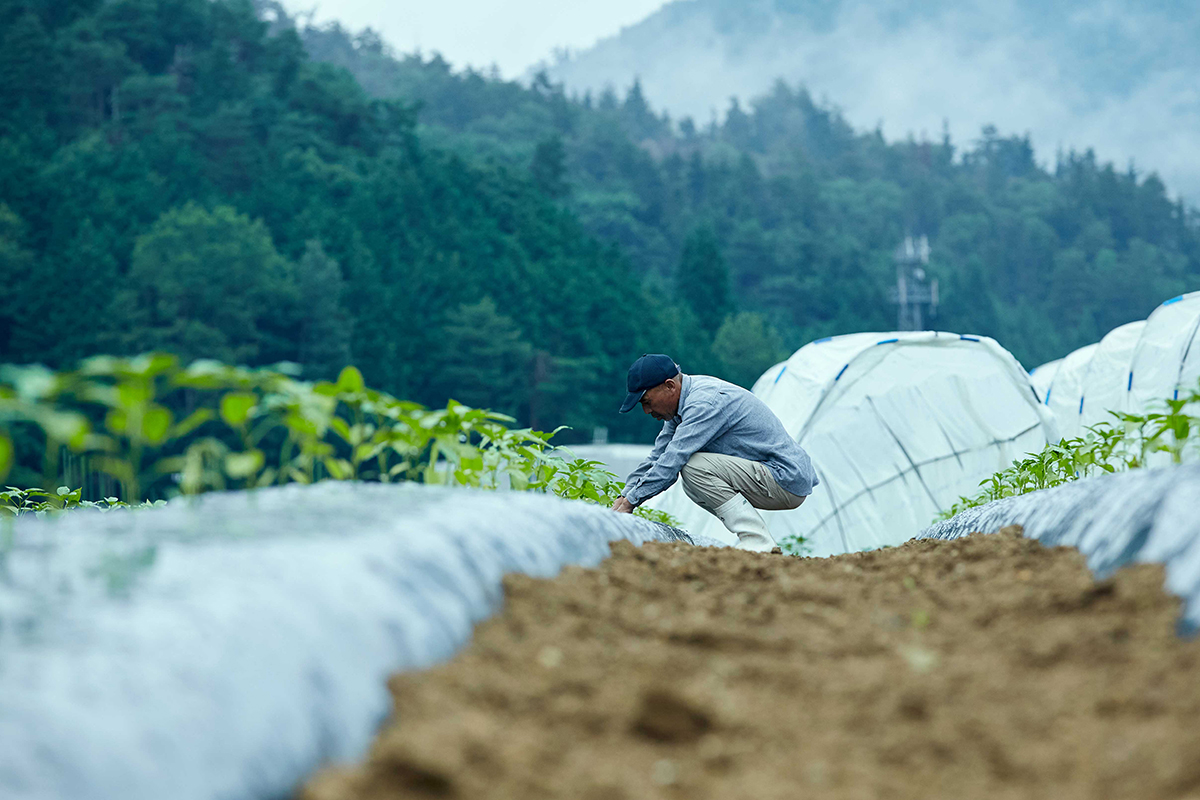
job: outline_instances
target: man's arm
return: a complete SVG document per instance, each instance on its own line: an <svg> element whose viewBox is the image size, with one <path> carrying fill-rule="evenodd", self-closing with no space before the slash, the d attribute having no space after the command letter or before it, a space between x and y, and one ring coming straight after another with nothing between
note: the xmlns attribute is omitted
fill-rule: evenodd
<svg viewBox="0 0 1200 800"><path fill-rule="evenodd" d="M657 436L651 451L626 479L624 491L626 494L637 486L641 479L654 465L657 460L666 449L672 438L676 425L675 421L666 421ZM628 509L621 507L624 494L612 508L617 511L631 512L633 507L630 503Z"/></svg>
<svg viewBox="0 0 1200 800"><path fill-rule="evenodd" d="M677 480L679 473L690 457L718 436L726 431L731 423L726 413L709 402L689 407L687 417L676 428L662 453L633 489L626 487L625 498L634 507L666 490Z"/></svg>

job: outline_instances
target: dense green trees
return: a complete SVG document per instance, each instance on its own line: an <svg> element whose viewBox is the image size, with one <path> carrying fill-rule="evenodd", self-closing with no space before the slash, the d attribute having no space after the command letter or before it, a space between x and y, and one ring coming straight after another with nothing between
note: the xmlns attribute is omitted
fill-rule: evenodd
<svg viewBox="0 0 1200 800"><path fill-rule="evenodd" d="M712 346L715 357L722 366L722 375L727 379L749 389L769 367L790 355L790 351L785 351L777 332L768 325L760 313L752 312L741 312L727 317L716 334Z"/></svg>
<svg viewBox="0 0 1200 800"><path fill-rule="evenodd" d="M543 78L527 87L417 56L394 58L373 33L353 37L336 28L297 30L280 8L262 0L0 0L0 361L40 361L61 368L98 351L129 352L154 347L251 363L298 361L309 376L330 376L351 360L375 387L432 405L453 396L550 427L566 422L586 437L593 425L609 426L617 437L648 436L653 423L613 413L627 364L641 352L669 352L689 371L712 372L748 385L764 367L814 337L894 325L886 297L893 248L906 232L930 235L944 302L938 327L995 335L1030 365L1092 340L1177 292L1200 287L1200 239L1196 212L1170 200L1160 180L1098 163L1091 154L1062 154L1052 170L1038 165L1028 141L988 130L962 150L947 140L885 142L879 134L854 132L836 112L786 84L706 127L654 113L639 89L574 99Z"/></svg>
<svg viewBox="0 0 1200 800"><path fill-rule="evenodd" d="M262 363L294 356L288 342L276 341L297 315L298 294L293 268L278 254L264 225L221 205L210 212L192 202L179 209L166 212L134 244L121 316L131 322L124 351L161 350L177 354L186 361L208 356L229 363Z"/></svg>
<svg viewBox="0 0 1200 800"><path fill-rule="evenodd" d="M324 252L319 239L306 242L305 252L296 265L296 285L300 307L299 320L300 329L298 361L305 365L310 376L333 379L344 365L352 362L350 345L353 320L344 308L345 282L338 264Z"/></svg>
<svg viewBox="0 0 1200 800"><path fill-rule="evenodd" d="M728 271L715 236L708 229L699 229L685 241L679 266L676 273L676 293L697 319L703 330L712 336L730 311Z"/></svg>
<svg viewBox="0 0 1200 800"><path fill-rule="evenodd" d="M37 287L31 285L35 280L35 259L33 253L23 246L24 228L22 221L7 205L0 204L0 286L5 289L0 294L0 343L12 347L30 347L34 342L38 325L32 317L29 304L37 293Z"/></svg>
<svg viewBox="0 0 1200 800"><path fill-rule="evenodd" d="M305 30L303 39L314 56L347 66L378 97L402 96L421 102L418 130L457 150L515 166L532 163L537 143L558 136L566 148L565 201L589 231L622 247L642 275L679 285L676 274L689 238L698 228L710 228L728 267L732 305L761 313L790 349L820 336L857 330L890 329L896 317L885 297L893 275L891 252L906 233L929 235L934 247L930 271L941 281L943 306L934 326L996 336L1029 366L1062 355L1126 321L1147 315L1157 303L1184 290L1200 288L1200 221L1195 210L1171 201L1159 179L1099 163L1091 153L1060 153L1050 169L1039 164L1027 137L1001 135L991 125L964 147L943 139L887 142L876 132L857 133L831 108L817 104L806 91L781 83L749 105L732 104L723 123L700 126L688 118L675 125L650 111L636 85L624 96L572 99L543 79L530 90L468 72L455 75L442 59L393 58L382 48L365 48L342 30Z"/></svg>
<svg viewBox="0 0 1200 800"><path fill-rule="evenodd" d="M352 361L374 386L433 405L455 396L547 425L573 424L583 437L598 423L643 436L643 420L611 417L626 365L655 341L670 309L650 305L622 252L591 238L555 199L566 195L563 142L546 136L534 167L488 164L430 147L416 133L414 111L405 99L372 99L344 69L308 60L296 29L267 4L236 0L127 0L72 2L0 1L0 257L0 361L41 362L60 368L96 351L131 352L152 348L249 364L298 361L308 376L327 378Z"/></svg>
<svg viewBox="0 0 1200 800"><path fill-rule="evenodd" d="M501 408L517 409L527 406L532 390L533 350L513 320L499 312L496 303L489 296L476 303L462 304L448 313L439 333L437 345L432 355L433 393L452 397L470 405L489 405Z"/></svg>

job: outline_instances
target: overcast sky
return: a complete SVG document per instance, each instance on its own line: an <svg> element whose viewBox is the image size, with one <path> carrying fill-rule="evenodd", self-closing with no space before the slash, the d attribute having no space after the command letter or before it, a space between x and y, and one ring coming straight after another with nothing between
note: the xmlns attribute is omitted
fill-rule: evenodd
<svg viewBox="0 0 1200 800"><path fill-rule="evenodd" d="M549 58L556 47L587 48L603 37L617 33L621 27L638 22L664 4L663 0L470 0L283 0L283 5L294 14L314 9L316 23L337 20L354 32L366 27L374 28L400 53L418 49L427 54L437 51L456 67L472 66L486 68L495 63L506 78L520 77L528 67Z"/></svg>

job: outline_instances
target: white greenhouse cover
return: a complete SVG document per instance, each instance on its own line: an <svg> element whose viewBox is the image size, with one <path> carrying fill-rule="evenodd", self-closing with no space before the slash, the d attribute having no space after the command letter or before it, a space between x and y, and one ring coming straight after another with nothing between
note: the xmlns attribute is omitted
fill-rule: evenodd
<svg viewBox="0 0 1200 800"><path fill-rule="evenodd" d="M1050 386L1062 363L1063 359L1056 359L1034 368L1029 373L1032 385L1039 398L1044 402L1046 398L1046 393Z"/></svg>
<svg viewBox="0 0 1200 800"><path fill-rule="evenodd" d="M1193 292L1167 301L1152 313L1146 323L1132 357L1123 410L1135 413L1153 409L1156 403L1166 398L1178 399L1179 394L1195 388L1200 377L1200 344L1197 340L1197 332L1200 327L1200 292Z"/></svg>
<svg viewBox="0 0 1200 800"><path fill-rule="evenodd" d="M1061 436L1083 436L1088 426L1115 421L1109 411L1136 413L1159 410L1164 399L1177 399L1183 393L1198 387L1200 379L1200 291L1169 299L1154 311L1147 320L1129 323L1112 330L1098 343L1073 352L1062 361L1047 392L1046 403L1055 416Z"/></svg>
<svg viewBox="0 0 1200 800"><path fill-rule="evenodd" d="M1078 435L1073 426L1077 425L1079 409L1084 390L1084 378L1094 353L1098 348L1099 344L1091 344L1074 351L1064 358L1054 378L1043 397L1044 404L1050 409L1058 422L1060 436L1066 437Z"/></svg>
<svg viewBox="0 0 1200 800"><path fill-rule="evenodd" d="M1117 327L1104 336L1093 355L1084 377L1084 386L1079 408L1075 412L1076 420L1065 414L1058 419L1060 430L1073 430L1077 436L1088 427L1103 422L1115 421L1108 411L1123 408L1131 359L1146 323L1145 319Z"/></svg>
<svg viewBox="0 0 1200 800"><path fill-rule="evenodd" d="M811 456L821 483L802 507L791 511L763 512L777 541L793 535L806 537L814 555L821 556L900 544L928 526L938 512L978 490L979 482L1028 452L1037 451L1057 436L1053 417L1040 402L1023 367L991 338L927 332L849 334L811 343L765 373L752 388ZM733 538L719 521L688 500L678 483L648 504L677 516L688 531L732 543Z"/></svg>

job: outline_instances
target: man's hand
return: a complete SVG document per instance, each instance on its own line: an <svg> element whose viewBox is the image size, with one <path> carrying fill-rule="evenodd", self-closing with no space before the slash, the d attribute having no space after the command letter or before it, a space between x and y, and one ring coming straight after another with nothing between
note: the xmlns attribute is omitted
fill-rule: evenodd
<svg viewBox="0 0 1200 800"><path fill-rule="evenodd" d="M619 496L612 506L612 510L621 513L632 513L635 507L623 496Z"/></svg>

